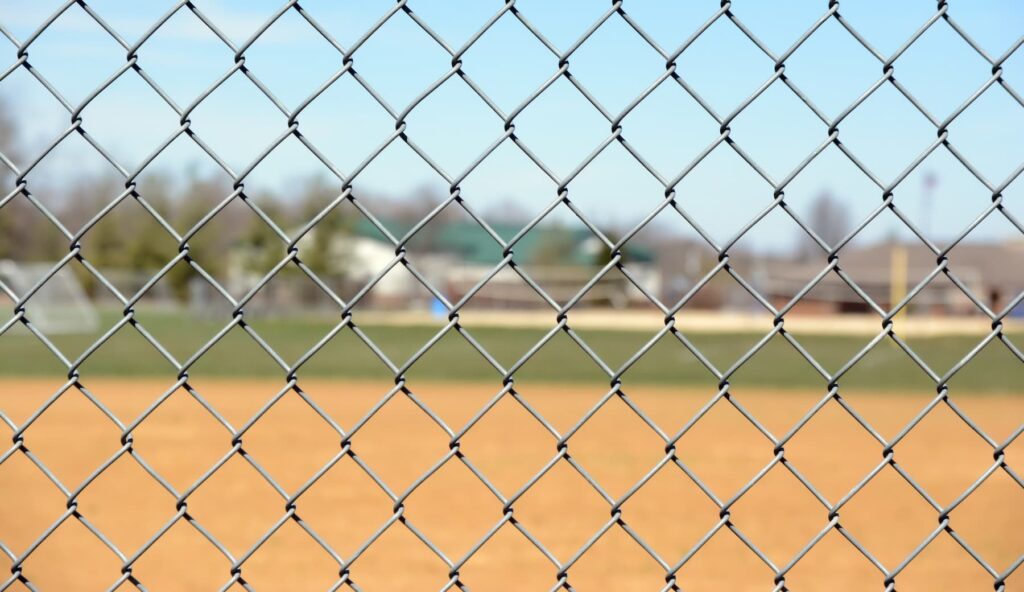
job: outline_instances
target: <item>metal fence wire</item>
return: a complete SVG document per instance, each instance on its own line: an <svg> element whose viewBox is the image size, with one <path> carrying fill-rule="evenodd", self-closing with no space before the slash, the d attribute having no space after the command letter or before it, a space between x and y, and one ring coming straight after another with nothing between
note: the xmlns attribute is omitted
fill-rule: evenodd
<svg viewBox="0 0 1024 592"><path fill-rule="evenodd" d="M904 571L936 537L949 537L989 575L996 591L1003 591L1024 555L999 572L956 531L951 514L993 474L1003 473L1024 490L1024 479L1007 464L1005 449L1024 431L1023 425L999 442L966 415L950 395L949 381L988 344L998 342L1024 363L1024 352L1004 334L1003 320L1024 298L1024 292L1011 299L1002 310L993 310L959 278L949 252L986 218L1000 217L1024 234L1024 225L1003 206L1003 192L1024 170L1021 164L1005 180L988 180L957 148L948 127L989 88L998 85L1022 108L1024 99L1003 77L1003 65L1024 43L1023 35L1001 56L989 55L958 23L946 0L893 54L881 54L844 17L840 0L822 1L822 15L782 53L774 53L744 23L727 0L677 48L663 48L630 16L628 0L617 0L566 50L555 47L513 0L497 3L494 15L459 48L451 45L418 16L407 0L398 0L350 46L345 47L296 0L285 3L243 43L237 46L202 9L202 2L180 0L133 42L120 36L86 0L69 0L22 40L0 25L0 31L15 46L14 61L3 70L0 81L23 69L59 102L69 115L66 128L21 167L3 153L0 158L13 175L13 186L5 187L0 209L20 199L31 204L66 238L68 249L53 268L32 287L19 292L0 284L14 305L0 326L0 336L21 324L67 368L67 382L21 424L1 414L14 439L1 455L0 465L18 456L31 462L66 499L66 509L24 549L0 547L12 564L0 591L19 584L37 590L25 561L65 522L76 521L95 536L122 564L120 577L109 586L146 587L132 568L174 525L186 522L230 561L223 588L253 588L246 578L247 561L277 531L292 521L336 561L339 575L331 590L360 589L355 565L389 528L405 528L448 567L446 589L471 589L461 569L504 526L514 527L551 562L551 589L573 589L573 568L607 532L618 528L664 569L664 590L682 590L677 574L715 534L730 532L774 572L773 591L787 590L787 575L827 534L838 533L874 566L883 590L895 590ZM177 490L135 451L132 434L174 392L181 388L203 401L190 382L190 371L231 329L241 329L278 363L284 383L279 392L241 427L232 426L208 409L228 430L229 450L191 486ZM292 392L304 398L340 435L340 445L332 459L295 491L287 491L251 458L243 445L247 433L279 399ZM930 411L942 405L954 413L992 449L992 461L985 473L948 505L941 505L897 463L900 445ZM304 364L342 331L356 336L389 367L395 385L362 420L344 430L303 394L302 378ZM777 436L730 396L730 378L776 336L785 340L820 376L825 394L788 432ZM898 564L885 564L843 527L843 509L875 475L890 467L931 506L938 520L932 532ZM558 334L565 334L608 375L608 392L570 429L561 433L517 395L516 372ZM245 553L235 555L189 513L189 497L231 459L249 462L282 498L281 516ZM389 399L406 397L450 436L449 451L404 491L392 491L357 453L357 433ZM932 242L901 210L893 197L903 181L934 151L947 151L991 193L991 204L943 249ZM613 398L625 402L664 444L662 459L621 497L614 498L572 457L573 435ZM884 438L842 397L841 379L876 346L891 341L934 381L935 397L891 439ZM463 557L447 556L405 513L406 498L448 463L462 463L497 499L493 525ZM839 499L828 499L787 460L786 445L824 407L834 400L878 445L882 457L863 479ZM991 322L991 331L944 375L933 370L898 333L895 318L933 278L946 276ZM177 360L136 317L136 305L171 268L183 261L231 305L221 330L186 360ZM934 269L889 310L878 304L843 270L843 248L872 221L888 209L934 254ZM178 128L132 171L122 166L89 132L82 110L122 77L139 76L178 116ZM791 218L821 250L821 271L784 306L776 307L730 264L730 249L761 220L776 210ZM786 327L786 315L825 277L835 275L856 292L881 320L877 334L836 372L828 372ZM821 530L785 563L774 562L730 519L733 506L775 466L793 474L821 505ZM787 204L785 189L818 155L836 146L877 189L879 200L872 212L839 241L829 245ZM135 419L125 423L91 393L81 365L127 324L177 368L176 382ZM120 429L120 448L81 483L64 483L34 452L26 432L59 399L78 390ZM696 158L671 177L662 176L630 142L624 118L663 84L681 87L720 125L719 134ZM547 464L514 493L500 491L460 448L462 440L501 399L524 406L558 442ZM665 433L630 398L623 375L664 336L696 357L718 384L717 393L676 433ZM720 400L729 403L766 438L764 467L730 498L720 498L676 455L676 444ZM460 184L501 145L511 142L558 186L548 206L511 239L505 241L464 198ZM511 269L545 301L552 313L551 329L515 363L504 367L460 322L460 311L496 274ZM571 299L558 303L517 263L516 244L560 204L569 208L611 254L607 263ZM302 518L303 495L335 464L348 457L390 498L392 516L350 555L341 555ZM124 294L92 264L81 239L120 203L134 200L178 243L177 254L135 294ZM774 189L759 212L734 212L749 219L729 241L716 242L677 201L676 186L717 147L725 144ZM515 517L517 502L557 464L576 470L608 504L606 522L570 558L560 560ZM138 188L137 178L171 143L185 135L232 178L234 190L187 232L178 233ZM718 255L717 264L678 302L664 302L633 278L622 248L661 212L676 211ZM246 295L236 299L190 253L190 239L231 202L244 202L280 240L280 260ZM166 491L173 517L138 549L119 548L80 510L78 498L121 457L130 457ZM405 247L444 207L461 207L502 249L502 261L456 302L421 274ZM394 246L394 259L353 296L343 300L306 264L303 237L344 201L352 205ZM334 328L295 362L286 362L247 320L246 305L285 268L296 268L336 304L341 317ZM28 174L58 145L76 134L121 173L124 190L81 228L68 228L34 193ZM33 323L29 302L63 268L76 261L119 300L124 316L77 358L69 357ZM295 232L286 232L246 194L246 179L272 151L291 137L298 141L344 185L340 194ZM32 62L33 43L66 11L82 11L125 50L125 62L79 104L70 103ZM848 116L885 85L893 88L935 127L935 140L892 179L880 178L842 143L842 127ZM284 116L279 136L240 171L230 168L193 127L190 114L235 73L243 74ZM775 319L765 336L728 367L715 366L685 334L678 317L697 292L719 273L731 276ZM569 82L608 123L607 136L568 175L557 176L516 133L516 117L561 78ZM246 64L246 52L275 22L291 11L337 50L339 69L294 109L288 109ZM589 289L617 269L664 315L664 327L620 367L609 366L573 328L573 314ZM664 200L629 231L616 239L603 232L572 202L572 181L610 145L620 144L664 189ZM719 512L713 527L683 556L662 556L633 529L624 504L664 467L677 468L714 503ZM352 79L394 119L393 133L347 173L334 166L302 132L302 112L331 86L346 77ZM782 179L773 178L732 138L730 124L772 85L784 84L823 125L820 144ZM458 78L493 112L494 140L465 170L449 174L407 132L407 117L446 81ZM786 73L786 62L828 21L837 23L881 65L879 78L837 116L828 118ZM449 425L406 385L406 372L445 336L456 334L488 361L502 387L464 426ZM394 236L351 188L354 180L392 143L405 143L450 187L444 202L402 236ZM895 62L931 28L948 27L990 65L990 77L951 113L935 116L897 79ZM447 309L447 323L407 360L392 360L359 326L360 302L386 273L401 265ZM572 73L572 57L603 25L619 18L662 58L665 71L619 113L608 111ZM391 19L409 19L451 57L450 69L407 105L392 106L359 74L360 48ZM715 22L733 25L774 64L757 90L728 113L719 113L689 85L677 61ZM174 15L190 12L234 54L221 77L186 105L177 104L148 73L139 51ZM500 19L513 19L549 50L550 77L511 111L504 111L476 84L461 58Z"/></svg>

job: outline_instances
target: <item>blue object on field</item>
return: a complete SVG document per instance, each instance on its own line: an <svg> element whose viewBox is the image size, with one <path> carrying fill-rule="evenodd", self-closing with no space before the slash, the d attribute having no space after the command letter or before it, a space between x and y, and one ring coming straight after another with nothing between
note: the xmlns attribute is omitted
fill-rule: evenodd
<svg viewBox="0 0 1024 592"><path fill-rule="evenodd" d="M430 311L432 316L436 318L447 318L449 312L447 308L441 301L441 300L435 297L431 300Z"/></svg>

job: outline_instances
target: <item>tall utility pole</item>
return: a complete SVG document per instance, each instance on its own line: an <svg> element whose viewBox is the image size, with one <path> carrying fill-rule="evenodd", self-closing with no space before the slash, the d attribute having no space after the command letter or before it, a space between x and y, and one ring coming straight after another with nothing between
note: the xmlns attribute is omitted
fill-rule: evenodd
<svg viewBox="0 0 1024 592"><path fill-rule="evenodd" d="M897 240L891 245L890 256L890 286L889 305L888 307L890 311L906 297L908 280L908 252L906 246ZM895 321L905 318L907 307L905 307L892 319Z"/></svg>
<svg viewBox="0 0 1024 592"><path fill-rule="evenodd" d="M938 178L934 171L929 170L924 173L922 181L922 189L921 198L922 198L923 234L930 240L934 240L931 235L932 229L932 216L934 209L934 191L938 183Z"/></svg>

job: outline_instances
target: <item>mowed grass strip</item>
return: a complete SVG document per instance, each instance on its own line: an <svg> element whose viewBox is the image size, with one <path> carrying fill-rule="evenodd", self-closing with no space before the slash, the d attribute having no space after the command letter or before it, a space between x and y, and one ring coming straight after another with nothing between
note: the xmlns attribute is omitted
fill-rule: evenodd
<svg viewBox="0 0 1024 592"><path fill-rule="evenodd" d="M602 369L568 334L560 331L515 372L516 380L564 383L608 383L609 372L618 372L658 334L655 326L634 331L582 329L575 333L607 366ZM81 363L82 376L166 377L177 374L172 364L133 328L126 325ZM730 383L772 388L823 388L828 381L787 341L777 334L731 376ZM935 383L909 355L889 339L882 340L840 378L840 385L862 389L897 391L935 389ZM624 384L707 386L717 384L717 377L672 334L664 336L622 374ZM342 329L299 368L299 376L371 379L394 378L394 371L348 327ZM500 381L502 373L453 329L408 367L406 375L420 379L467 381ZM218 377L282 376L286 371L240 327L235 326L189 368L190 375ZM184 312L141 310L135 318L181 364L191 359L227 324L223 317L201 318ZM950 385L962 392L1020 393L1024 378L1024 365L998 340L991 341L951 378ZM323 316L305 316L257 318L246 322L289 366L293 365L334 329L340 319ZM20 325L0 337L0 376L56 376L67 372L54 354ZM466 322L468 333L504 370L514 367L549 331L541 328L476 327ZM432 326L358 325L360 331L399 369L436 336L443 325L440 321ZM723 333L689 332L680 324L683 334L719 372L726 372L767 334L769 327L762 332ZM983 335L948 335L907 338L908 344L936 375L943 376L981 343ZM827 374L836 372L869 344L872 336L803 334L791 333ZM101 330L91 335L54 335L51 342L71 361L75 361L121 317L117 312L103 313Z"/></svg>

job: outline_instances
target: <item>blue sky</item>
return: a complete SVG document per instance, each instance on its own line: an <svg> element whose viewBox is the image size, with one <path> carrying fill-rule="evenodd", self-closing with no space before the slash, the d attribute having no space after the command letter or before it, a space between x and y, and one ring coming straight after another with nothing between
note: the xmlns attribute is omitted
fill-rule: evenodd
<svg viewBox="0 0 1024 592"><path fill-rule="evenodd" d="M502 122L459 78L453 78L409 114L407 134L451 174L456 175L502 133ZM623 134L665 178L671 178L718 136L718 125L678 85L668 80L623 120ZM29 61L74 104L124 64L125 52L77 6L72 6L29 48ZM896 77L940 120L989 79L991 67L941 20L895 62ZM128 72L83 111L84 127L127 168L133 168L177 127L177 117L134 72ZM893 178L935 139L935 127L887 84L840 125L840 139L885 182ZM727 114L770 76L774 65L733 24L722 18L681 55L677 71L721 115ZM400 12L355 52L355 68L397 111L448 70L450 57ZM826 138L826 126L778 81L732 123L732 138L778 181ZM246 51L246 64L289 109L299 103L341 67L341 56L292 10ZM837 115L880 77L883 67L832 19L786 62L786 75L829 116ZM561 79L516 118L516 134L559 176L566 174L609 135L609 125L570 83ZM569 59L572 73L610 112L617 113L664 72L664 60L616 15ZM680 204L718 240L724 241L771 200L771 188L727 146L720 146L677 187ZM557 59L508 13L464 55L464 70L506 113L557 71ZM139 64L182 106L232 67L233 53L187 10L180 10L139 51ZM236 74L193 112L193 129L238 171L286 128L286 119L246 78ZM391 132L394 120L346 75L302 113L299 129L346 174ZM991 201L989 192L945 150L939 149L895 191L897 204L941 242L960 230ZM995 85L950 126L950 141L995 185L1000 183L1024 162L1024 109ZM664 189L615 143L569 185L571 199L599 224L626 227L657 207ZM509 204L535 214L555 197L556 185L508 141L462 183L463 196L481 211L494 212ZM850 219L860 220L880 202L882 192L831 146L788 186L786 202L805 214L816 195L828 191L845 202ZM933 1L847 0L839 12L882 53L889 56L936 10ZM786 50L827 8L826 0L773 2L734 0L732 11L776 54ZM57 136L69 117L29 74L21 69L0 82L0 97L20 124L23 143L35 147ZM1002 55L1024 32L1024 6L1018 1L950 0L949 14L993 57ZM393 144L355 180L355 189L370 195L408 196L425 186L446 195L448 185L402 143ZM665 50L672 51L718 8L718 2L625 1L623 7ZM519 0L515 6L558 48L565 49L609 7L609 2ZM460 47L502 4L475 0L410 0L409 6L453 47ZM308 0L301 5L346 48L394 4L388 1L346 2ZM274 190L285 197L296 180L327 171L296 141L288 140L255 170L246 188ZM74 136L48 156L28 180L55 188L110 166ZM280 1L198 1L194 3L238 45L280 7ZM131 44L174 3L97 0L89 4ZM0 0L0 25L24 40L60 2ZM173 177L189 170L215 170L211 159L182 137L150 166ZM781 211L761 222L744 244L764 248L786 248L798 229ZM1004 63L1004 78L1020 93L1024 91L1024 48ZM865 241L901 232L899 223L888 213L865 230ZM1004 238L1017 233L1007 222L992 218L971 238ZM1024 180L1019 179L1005 191L1007 207L1024 219ZM930 172L939 178L930 208L924 207L923 177ZM679 216L665 211L657 224L687 233ZM14 45L3 41L4 68L16 60ZM554 215L564 220L572 216L564 207Z"/></svg>

